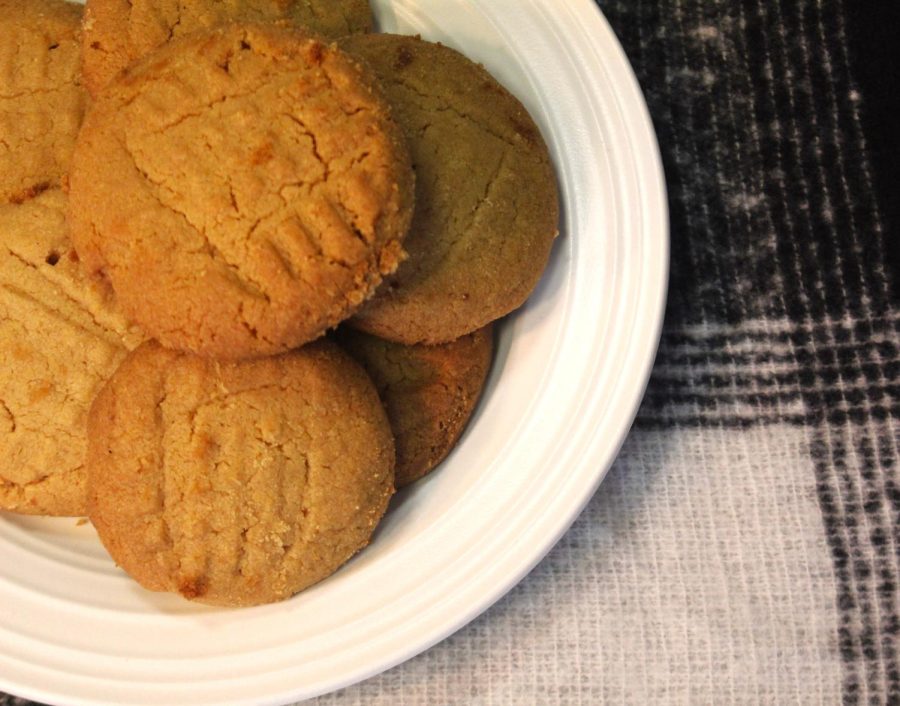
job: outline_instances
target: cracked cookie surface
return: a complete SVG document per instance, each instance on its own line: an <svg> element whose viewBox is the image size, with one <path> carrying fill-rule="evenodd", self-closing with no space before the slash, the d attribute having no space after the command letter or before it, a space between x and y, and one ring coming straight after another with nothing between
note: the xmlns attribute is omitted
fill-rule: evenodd
<svg viewBox="0 0 900 706"><path fill-rule="evenodd" d="M59 187L63 176L67 173L76 136L83 117L87 96L80 84L81 35L80 28L83 6L58 0L0 0L0 165L0 203L20 203L49 188Z"/></svg>
<svg viewBox="0 0 900 706"><path fill-rule="evenodd" d="M421 478L437 466L452 450L465 428L476 406L491 364L493 349L493 328L489 326L452 342L433 346L419 345L409 346L391 342L345 327L338 330L337 341L365 368L375 384L388 415L395 438L397 459L396 470L396 484L399 489Z"/></svg>
<svg viewBox="0 0 900 706"><path fill-rule="evenodd" d="M283 352L314 339L355 311L403 257L402 245L412 214L414 179L405 142L373 77L355 59L298 31L263 26L231 26L170 42L125 71L94 104L79 135L70 180L70 222L72 239L87 268L107 274L126 313L165 346L220 358L239 359Z"/></svg>
<svg viewBox="0 0 900 706"><path fill-rule="evenodd" d="M335 38L350 34L370 31L372 27L372 14L367 0L87 0L84 30L84 82L94 97L124 68L153 49L172 39L229 22L278 22L305 27L326 37Z"/></svg>
<svg viewBox="0 0 900 706"><path fill-rule="evenodd" d="M328 576L367 543L393 492L394 447L389 424L371 382L361 368L332 342L320 341L282 356L236 363L223 363L165 349L155 343L144 344L129 356L99 394L89 416L90 446L88 456L89 515L106 547L118 564L149 590L177 592L187 598L214 605L253 605L281 600Z"/></svg>
<svg viewBox="0 0 900 706"><path fill-rule="evenodd" d="M84 455L87 447L86 418L95 394L131 348L139 344L143 335L117 312L108 287L83 275L65 232L65 195L59 190L49 190L22 205L0 205L0 508L23 513L78 516L86 514Z"/></svg>
<svg viewBox="0 0 900 706"><path fill-rule="evenodd" d="M339 46L367 61L375 71L406 135L416 172L416 213L405 245L409 258L352 321L353 325L381 337L409 344L446 342L465 335L514 310L526 300L543 273L557 230L559 207L554 171L540 131L522 105L483 68L450 48L413 37L377 34L342 38Z"/></svg>

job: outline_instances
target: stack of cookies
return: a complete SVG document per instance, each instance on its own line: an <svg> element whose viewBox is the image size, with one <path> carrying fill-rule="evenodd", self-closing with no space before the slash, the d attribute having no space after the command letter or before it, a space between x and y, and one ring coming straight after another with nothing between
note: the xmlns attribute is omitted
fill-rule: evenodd
<svg viewBox="0 0 900 706"><path fill-rule="evenodd" d="M214 605L252 605L284 599L329 575L368 542L395 489L416 481L440 463L459 438L479 397L492 356L492 323L523 304L542 274L557 230L558 198L547 147L523 106L478 65L446 47L414 37L374 34L366 0L88 0L86 8L60 0L0 0L0 439L0 508L18 513L88 516L114 560L145 587Z"/></svg>

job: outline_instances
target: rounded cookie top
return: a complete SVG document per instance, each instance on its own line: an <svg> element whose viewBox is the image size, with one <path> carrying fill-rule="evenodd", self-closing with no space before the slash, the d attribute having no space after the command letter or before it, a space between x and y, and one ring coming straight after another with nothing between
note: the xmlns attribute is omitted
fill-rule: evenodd
<svg viewBox="0 0 900 706"><path fill-rule="evenodd" d="M86 515L84 456L87 448L86 418L95 394L124 357L128 347L136 346L143 336L116 311L108 285L88 279L80 269L65 230L65 195L59 190L50 190L21 205L0 205L0 508L25 514Z"/></svg>
<svg viewBox="0 0 900 706"><path fill-rule="evenodd" d="M477 404L491 363L493 348L492 326L488 326L452 342L436 346L417 345L409 346L391 342L345 327L338 330L338 341L366 370L375 384L387 412L395 438L397 455L396 484L399 488L414 482L428 473L444 459L456 444Z"/></svg>
<svg viewBox="0 0 900 706"><path fill-rule="evenodd" d="M62 178L68 171L75 140L85 110L86 94L80 86L81 31L82 6L60 0L0 0L0 165L0 203L20 203L47 189L60 186Z"/></svg>
<svg viewBox="0 0 900 706"><path fill-rule="evenodd" d="M520 102L494 80L486 70L450 48L413 37L389 35L370 35L344 38L339 45L369 62L379 77L397 118L406 133L416 172L416 212L405 247L410 258L353 320L353 325L384 338L409 344L447 342L477 329L519 307L525 301L544 271L557 230L559 206L553 167L538 128Z"/></svg>
<svg viewBox="0 0 900 706"><path fill-rule="evenodd" d="M220 358L237 359L283 352L313 339L351 314L397 266L412 213L414 179L403 137L371 75L343 52L297 31L271 27L235 25L178 39L156 50L122 74L94 104L79 135L70 180L70 222L72 239L87 268L106 272L126 313L166 346Z"/></svg>
<svg viewBox="0 0 900 706"><path fill-rule="evenodd" d="M206 0L87 0L84 29L84 82L94 97L124 68L153 49L174 38L230 22L283 22L287 24L306 27L327 37L335 37L372 30L372 14L367 0L220 0L213 2Z"/></svg>
<svg viewBox="0 0 900 706"><path fill-rule="evenodd" d="M236 363L223 363L165 349L153 342L136 349L123 363L97 397L89 417L88 485L90 518L114 560L148 590L179 592L184 597L209 604L236 606L260 604L284 599L331 574L367 543L393 492L394 447L389 425L372 384L362 370L334 344L321 341L282 356Z"/></svg>

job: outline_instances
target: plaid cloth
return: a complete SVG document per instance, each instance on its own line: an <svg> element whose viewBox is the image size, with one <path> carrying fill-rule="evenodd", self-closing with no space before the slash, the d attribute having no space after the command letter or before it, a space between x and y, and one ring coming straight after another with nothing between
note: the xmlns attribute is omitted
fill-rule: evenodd
<svg viewBox="0 0 900 706"><path fill-rule="evenodd" d="M623 42L645 90L661 143L670 191L673 249L670 301L657 365L636 425L609 477L573 529L527 579L479 619L430 651L376 678L314 701L322 706L584 704L900 704L900 326L897 236L887 237L900 200L885 197L898 171L895 100L870 88L882 83L898 93L884 49L898 25L896 9L823 0L607 0L599 3Z"/></svg>

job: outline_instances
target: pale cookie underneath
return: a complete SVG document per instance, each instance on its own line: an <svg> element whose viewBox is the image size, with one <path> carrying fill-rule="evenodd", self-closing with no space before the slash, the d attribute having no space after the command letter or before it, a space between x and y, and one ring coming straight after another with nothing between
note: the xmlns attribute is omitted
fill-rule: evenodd
<svg viewBox="0 0 900 706"><path fill-rule="evenodd" d="M86 515L84 456L87 448L86 417L95 394L131 348L139 343L143 335L125 321L113 305L110 289L82 274L65 232L66 198L61 191L52 189L21 205L0 205L0 508L25 514Z"/></svg>
<svg viewBox="0 0 900 706"><path fill-rule="evenodd" d="M82 6L60 0L0 0L0 165L0 203L21 203L46 189L59 187L69 167L76 136L85 111L86 95L80 84L81 37L80 28Z"/></svg>
<svg viewBox="0 0 900 706"><path fill-rule="evenodd" d="M410 257L350 322L373 335L408 344L449 342L486 325L521 306L533 290L545 269L558 227L559 207L554 168L539 129L524 107L481 66L448 47L407 36L376 34L344 38L339 45L370 63L381 81L397 120L406 133L416 173L416 213L404 246Z"/></svg>
<svg viewBox="0 0 900 706"><path fill-rule="evenodd" d="M493 350L493 327L489 326L452 342L435 346L419 345L408 346L383 340L343 326L338 332L337 340L366 370L374 382L387 412L395 438L397 454L396 485L401 488L423 477L437 466L453 449L466 426L478 402L491 362Z"/></svg>
<svg viewBox="0 0 900 706"><path fill-rule="evenodd" d="M331 38L367 31L372 29L372 15L368 0L220 0L213 2L206 0L87 0L84 29L84 80L89 91L95 96L121 71L136 60L171 39L231 22L244 23L281 23L305 28Z"/></svg>

